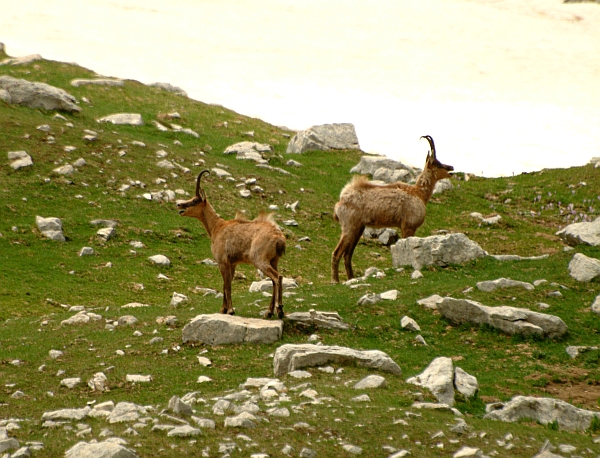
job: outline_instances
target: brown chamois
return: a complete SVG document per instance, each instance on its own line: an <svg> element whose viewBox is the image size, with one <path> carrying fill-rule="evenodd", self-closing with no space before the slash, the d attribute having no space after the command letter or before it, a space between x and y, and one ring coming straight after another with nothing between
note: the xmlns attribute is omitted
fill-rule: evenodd
<svg viewBox="0 0 600 458"><path fill-rule="evenodd" d="M235 313L232 305L231 286L237 264L244 263L253 265L273 281L273 293L270 305L265 317L270 319L276 307L278 318L283 318L284 314L282 300L282 286L283 278L277 270L279 258L285 253L286 241L284 234L273 220L271 214L261 213L255 220L251 221L237 216L232 220L225 220L221 218L207 200L204 191L200 186L201 176L209 171L204 169L197 178L195 197L190 200L176 203L180 215L197 218L202 224L211 240L211 251L219 267L224 282L223 291L223 305L220 313L233 315Z"/></svg>
<svg viewBox="0 0 600 458"><path fill-rule="evenodd" d="M354 278L351 260L355 248L366 226L375 228L390 227L399 227L403 238L413 236L418 228L423 224L426 213L426 204L430 199L437 181L449 177L454 167L440 163L437 159L434 142L431 136L422 136L429 142L431 151L427 155L425 167L414 185L399 182L383 185L374 184L363 176L357 176L342 189L339 200L334 207L334 217L341 225L342 232L339 242L332 254L332 282L339 282L339 261L343 255L348 280Z"/></svg>

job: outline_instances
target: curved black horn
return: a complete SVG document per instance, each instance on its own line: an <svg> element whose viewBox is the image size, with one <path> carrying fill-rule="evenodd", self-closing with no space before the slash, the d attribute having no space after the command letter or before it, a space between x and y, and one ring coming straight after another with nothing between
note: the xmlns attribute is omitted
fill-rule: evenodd
<svg viewBox="0 0 600 458"><path fill-rule="evenodd" d="M206 173L209 174L210 174L209 170L208 170L204 169L206 170L201 171L199 175L198 175L196 187L196 196L199 197L200 197L200 192L201 188L200 187L200 183L202 175Z"/></svg>
<svg viewBox="0 0 600 458"><path fill-rule="evenodd" d="M436 154L435 145L432 137L428 135L424 135L426 136L422 136L419 138L424 138L429 142L432 155L434 159L436 158Z"/></svg>

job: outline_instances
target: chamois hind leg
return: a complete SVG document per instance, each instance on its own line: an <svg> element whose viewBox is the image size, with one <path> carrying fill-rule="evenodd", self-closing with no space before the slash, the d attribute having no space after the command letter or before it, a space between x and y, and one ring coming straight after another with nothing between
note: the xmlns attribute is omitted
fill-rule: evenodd
<svg viewBox="0 0 600 458"><path fill-rule="evenodd" d="M353 279L354 275L352 265L352 258L354 250L364 231L364 226L363 226L356 230L349 235L349 239L348 244L344 252L344 264L348 279Z"/></svg>
<svg viewBox="0 0 600 458"><path fill-rule="evenodd" d="M345 254L347 250L350 240L350 236L342 230L342 234L338 243L332 254L332 282L339 283L339 263L341 259Z"/></svg>
<svg viewBox="0 0 600 458"><path fill-rule="evenodd" d="M413 236L416 232L417 228L408 226L402 226L401 228L402 236L403 238L407 238Z"/></svg>
<svg viewBox="0 0 600 458"><path fill-rule="evenodd" d="M276 303L279 297L279 291L280 282L279 278L280 276L278 272L269 264L263 264L255 266L270 278L273 284L273 292L271 300L268 311L264 315L265 318L271 318L274 312Z"/></svg>
<svg viewBox="0 0 600 458"><path fill-rule="evenodd" d="M274 282L273 294L274 298L276 295L276 309L278 318L281 319L284 317L283 302L283 277L278 271L278 259L272 259L271 262L271 266L277 274L278 281L276 286ZM274 287L277 286L277 288Z"/></svg>
<svg viewBox="0 0 600 458"><path fill-rule="evenodd" d="M223 289L223 305L221 309L221 314L227 314L234 315L235 313L232 304L231 285L234 274L235 266L231 266L223 265L224 266L219 266L223 280L224 284Z"/></svg>

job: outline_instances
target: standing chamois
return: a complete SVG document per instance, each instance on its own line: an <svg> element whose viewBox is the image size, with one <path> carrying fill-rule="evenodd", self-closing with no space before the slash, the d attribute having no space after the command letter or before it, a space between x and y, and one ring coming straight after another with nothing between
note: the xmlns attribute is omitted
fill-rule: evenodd
<svg viewBox="0 0 600 458"><path fill-rule="evenodd" d="M339 261L343 255L348 280L354 278L351 260L355 248L366 226L375 228L390 227L399 227L403 238L413 236L418 228L423 224L426 213L426 205L431 197L436 182L449 176L454 167L440 163L437 159L434 142L431 136L422 136L429 142L431 151L427 155L425 167L414 185L399 182L383 185L376 185L363 176L357 176L342 189L339 200L334 207L334 218L340 223L342 231L340 240L332 254L332 282L339 282Z"/></svg>
<svg viewBox="0 0 600 458"><path fill-rule="evenodd" d="M181 216L187 216L196 218L200 220L211 240L211 251L219 267L224 282L223 293L223 305L220 313L233 315L235 313L232 305L231 286L237 264L244 263L253 265L271 279L273 283L273 293L271 302L265 318L271 318L276 306L278 318L283 318L282 289L283 278L277 270L279 258L285 253L286 243L284 234L273 220L271 214L261 213L255 220L251 221L237 216L232 220L225 220L220 217L206 199L205 193L200 186L201 176L209 171L204 169L197 178L195 197L187 201L177 203L177 207Z"/></svg>

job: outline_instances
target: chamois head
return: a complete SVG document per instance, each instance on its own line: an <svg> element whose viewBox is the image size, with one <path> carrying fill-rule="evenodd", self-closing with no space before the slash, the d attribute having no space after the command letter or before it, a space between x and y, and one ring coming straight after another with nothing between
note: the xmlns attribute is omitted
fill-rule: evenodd
<svg viewBox="0 0 600 458"><path fill-rule="evenodd" d="M185 216L194 217L198 218L202 213L207 203L204 190L201 188L200 183L202 175L206 173L209 174L211 173L207 170L203 170L198 176L196 186L196 192L194 197L190 200L177 203L177 207L179 211L180 216Z"/></svg>
<svg viewBox="0 0 600 458"><path fill-rule="evenodd" d="M450 172L454 170L453 166L443 164L437 160L436 155L435 145L432 137L428 135L420 137L426 139L430 145L430 151L427 156L426 163L426 168L431 170L433 173L436 181L446 178L450 177Z"/></svg>

